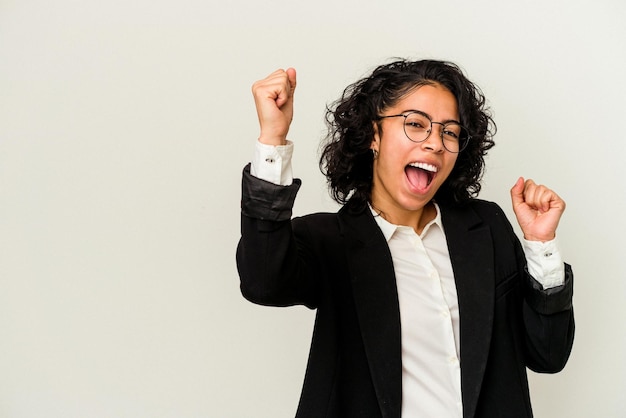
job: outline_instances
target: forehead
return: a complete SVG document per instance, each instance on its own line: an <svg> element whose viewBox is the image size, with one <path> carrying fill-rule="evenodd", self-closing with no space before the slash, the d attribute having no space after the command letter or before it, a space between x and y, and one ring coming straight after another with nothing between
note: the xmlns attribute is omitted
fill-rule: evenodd
<svg viewBox="0 0 626 418"><path fill-rule="evenodd" d="M431 83L417 86L411 89L389 108L399 112L414 110L419 110L435 117L439 115L449 118L458 117L458 104L455 96L445 87L437 83Z"/></svg>

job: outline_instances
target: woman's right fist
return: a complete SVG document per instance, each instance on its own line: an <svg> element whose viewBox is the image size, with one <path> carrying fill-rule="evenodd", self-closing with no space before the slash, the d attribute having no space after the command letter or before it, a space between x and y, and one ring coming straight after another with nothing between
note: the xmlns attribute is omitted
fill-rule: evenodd
<svg viewBox="0 0 626 418"><path fill-rule="evenodd" d="M296 85L296 71L292 67L285 70L278 70L274 72L267 77L254 83L252 89L253 94L260 126L260 132L259 141L265 144L272 145L282 145L286 144L287 135L293 116L293 98Z"/></svg>

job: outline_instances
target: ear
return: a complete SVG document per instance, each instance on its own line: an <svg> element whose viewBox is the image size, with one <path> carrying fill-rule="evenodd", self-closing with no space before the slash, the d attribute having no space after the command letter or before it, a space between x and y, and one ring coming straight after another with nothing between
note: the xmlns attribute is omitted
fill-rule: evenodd
<svg viewBox="0 0 626 418"><path fill-rule="evenodd" d="M379 151L380 141L380 136L377 122L373 122L373 126L374 134L369 148L375 151Z"/></svg>

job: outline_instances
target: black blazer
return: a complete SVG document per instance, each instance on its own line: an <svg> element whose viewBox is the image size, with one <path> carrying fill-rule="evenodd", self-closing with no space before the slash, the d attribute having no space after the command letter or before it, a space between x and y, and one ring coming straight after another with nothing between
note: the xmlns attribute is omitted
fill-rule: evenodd
<svg viewBox="0 0 626 418"><path fill-rule="evenodd" d="M253 177L246 166L243 181L241 239L236 253L242 294L251 301L262 305L283 306L301 304L317 309L311 349L297 417L374 417L399 418L401 410L401 353L399 304L391 255L385 239L369 210L351 211L348 204L337 213L318 213L291 220L291 209L300 183L298 179L290 186L278 186ZM514 232L501 209L495 203L473 200L461 206L440 206L456 283L460 313L460 356L463 417L532 417L526 371L526 367L538 372L557 372L564 367L572 347L574 331L572 300L572 269L566 264L566 280L563 286L546 291L527 273L524 254Z"/></svg>

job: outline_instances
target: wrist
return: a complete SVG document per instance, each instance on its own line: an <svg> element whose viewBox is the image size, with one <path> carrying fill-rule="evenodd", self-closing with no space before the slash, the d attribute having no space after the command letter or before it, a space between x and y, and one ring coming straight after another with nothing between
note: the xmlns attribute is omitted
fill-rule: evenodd
<svg viewBox="0 0 626 418"><path fill-rule="evenodd" d="M546 242L554 240L557 237L554 233L550 235L533 235L524 233L524 239L528 241L536 241L545 243Z"/></svg>
<svg viewBox="0 0 626 418"><path fill-rule="evenodd" d="M286 133L284 134L267 133L261 132L260 137L259 135L258 141L263 144L275 146L287 145L287 137Z"/></svg>

